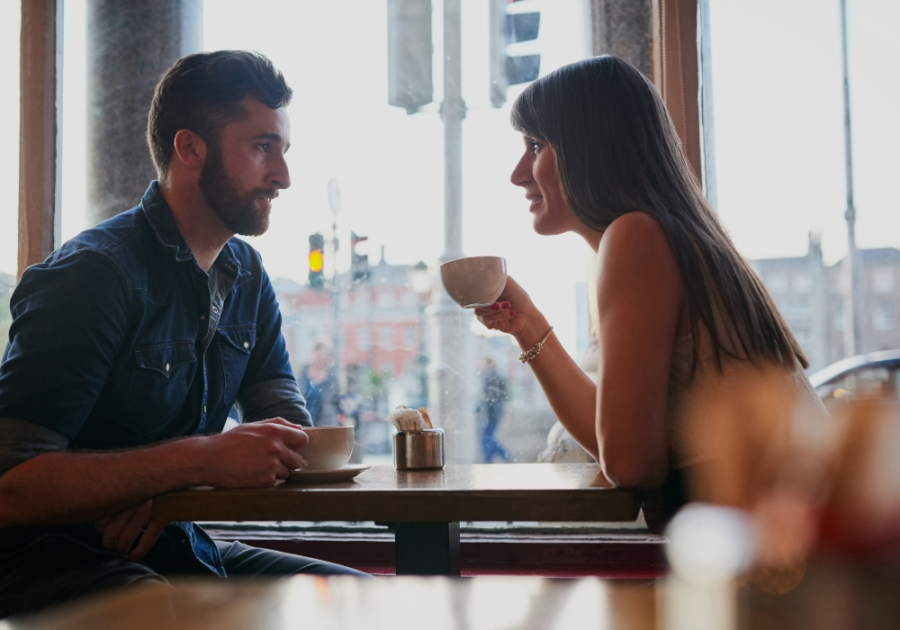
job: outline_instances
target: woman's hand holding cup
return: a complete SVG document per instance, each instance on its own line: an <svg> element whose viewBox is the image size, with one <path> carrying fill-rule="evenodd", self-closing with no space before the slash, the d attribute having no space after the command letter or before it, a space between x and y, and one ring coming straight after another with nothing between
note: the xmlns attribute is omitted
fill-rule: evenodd
<svg viewBox="0 0 900 630"><path fill-rule="evenodd" d="M476 308L474 312L477 318L486 328L503 332L518 337L525 329L530 317L534 312L534 306L528 294L512 277L508 275L505 287L496 302L486 307Z"/></svg>

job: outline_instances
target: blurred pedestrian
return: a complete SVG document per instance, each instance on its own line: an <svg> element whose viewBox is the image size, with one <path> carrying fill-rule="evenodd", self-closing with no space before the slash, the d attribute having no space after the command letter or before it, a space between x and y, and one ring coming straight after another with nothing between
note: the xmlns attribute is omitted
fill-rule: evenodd
<svg viewBox="0 0 900 630"><path fill-rule="evenodd" d="M335 370L335 364L332 352L326 342L318 340L314 342L310 352L309 362L301 368L298 378L299 387L306 401L306 405L315 426L333 426L339 424L340 402L340 389Z"/></svg>
<svg viewBox="0 0 900 630"><path fill-rule="evenodd" d="M493 359L486 357L483 362L481 378L482 382L481 400L476 411L481 417L481 445L483 458L486 463L491 463L497 456L503 461L510 460L510 453L497 441L496 434L499 422L503 415L505 402L507 397L506 380L496 369L496 364Z"/></svg>

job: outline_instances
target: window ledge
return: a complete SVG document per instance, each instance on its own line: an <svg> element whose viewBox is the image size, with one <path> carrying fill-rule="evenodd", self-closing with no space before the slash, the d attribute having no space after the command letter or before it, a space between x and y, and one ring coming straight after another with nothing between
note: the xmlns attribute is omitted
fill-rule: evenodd
<svg viewBox="0 0 900 630"><path fill-rule="evenodd" d="M536 528L521 528L508 531L468 528L460 533L462 575L525 575L555 577L579 577L590 576L625 579L656 579L669 572L665 556L666 538L645 531L611 530L563 532ZM203 526L212 537L221 540L239 540L245 544L312 557L342 564L375 574L388 575L395 573L393 535L385 526L315 527L310 525L278 526L255 524L231 524L209 523Z"/></svg>

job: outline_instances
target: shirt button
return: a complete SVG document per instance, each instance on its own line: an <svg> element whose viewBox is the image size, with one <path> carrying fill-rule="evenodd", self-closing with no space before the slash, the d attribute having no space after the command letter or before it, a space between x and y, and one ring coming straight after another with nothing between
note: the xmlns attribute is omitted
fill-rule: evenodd
<svg viewBox="0 0 900 630"><path fill-rule="evenodd" d="M207 406L204 404L202 407L203 414L207 412Z"/></svg>
<svg viewBox="0 0 900 630"><path fill-rule="evenodd" d="M245 349L249 349L250 345L249 341L245 341L243 342L243 346Z"/></svg>
<svg viewBox="0 0 900 630"><path fill-rule="evenodd" d="M206 320L206 316L205 315L201 315L200 317L201 321L205 321Z"/></svg>
<svg viewBox="0 0 900 630"><path fill-rule="evenodd" d="M166 372L170 372L171 367L170 363L167 362L165 366L165 368Z"/></svg>
<svg viewBox="0 0 900 630"><path fill-rule="evenodd" d="M212 312L216 314L220 311L219 310L218 307L214 306L212 308Z"/></svg>

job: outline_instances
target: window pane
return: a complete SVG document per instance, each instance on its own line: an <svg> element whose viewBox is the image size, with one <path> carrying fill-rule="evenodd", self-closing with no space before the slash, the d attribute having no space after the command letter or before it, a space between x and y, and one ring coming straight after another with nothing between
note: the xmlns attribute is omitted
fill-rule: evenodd
<svg viewBox="0 0 900 630"><path fill-rule="evenodd" d="M292 360L301 383L312 365L311 342L324 339L334 352L326 370L338 384L340 416L357 426L367 450L367 461L390 462L390 426L382 421L394 405L427 406L430 344L434 332L426 311L435 294L438 259L444 248L444 130L439 111L442 98L442 8L435 2L433 14L433 101L410 116L405 109L388 105L388 19L386 2L306 3L276 0L255 3L221 0L204 6L204 47L208 50L235 48L258 50L272 59L296 92L290 108L293 146L287 156L293 183L278 199L267 234L247 240L261 252L270 275L276 279ZM509 175L520 156L523 140L508 124L510 102L525 86L510 87L506 106L492 108L489 75L488 5L481 0L462 0L462 92L468 109L463 124L463 250L466 255L488 254L506 256L510 271L544 310L569 352L576 353L576 282L584 281L588 248L577 237L541 238L533 233L523 193L509 182ZM465 365L452 367L465 379L466 393L458 413L470 417L473 434L499 412L498 439L513 460L534 462L555 419L530 370L515 360L520 351L507 337L487 337L468 312L455 337L465 340ZM542 74L590 54L589 3L584 0L540 4L541 24L538 42ZM313 232L325 235L326 287L314 290L307 284L306 241ZM339 185L341 202L337 216L330 211L329 181ZM505 398L488 406L485 390L495 391L503 381ZM351 248L357 256L367 256L368 269L351 268ZM474 459L480 459L480 435L471 435ZM351 233L367 239L353 245Z"/></svg>
<svg viewBox="0 0 900 630"><path fill-rule="evenodd" d="M892 267L884 266L879 266L872 269L871 278L872 290L877 293L890 293L894 291L895 285L895 271Z"/></svg>
<svg viewBox="0 0 900 630"><path fill-rule="evenodd" d="M86 31L86 0L66 0L63 13L63 60L63 93L62 130L63 135L62 150L62 175L60 204L62 241L66 241L88 227L86 213L86 179L87 175L86 142Z"/></svg>
<svg viewBox="0 0 900 630"><path fill-rule="evenodd" d="M884 79L895 74L892 61L900 56L900 43L891 26L900 20L900 4L892 0L869 0L847 3L848 48L856 243L860 251L857 327L847 326L841 303L849 290L845 261L847 252L845 140L839 3L814 0L709 0L718 210L742 254L753 261L804 348L813 372L846 356L845 336L859 328L863 353L900 347L900 337L883 334L891 324L888 311L876 306L885 294L894 292L895 273L900 272L900 233L896 229L896 195L892 181L900 165L894 148L900 141L900 83ZM802 317L800 297L809 299L807 315Z"/></svg>
<svg viewBox="0 0 900 630"><path fill-rule="evenodd" d="M0 55L5 61L0 67L0 83L8 88L7 96L0 101L0 196L0 273L0 348L5 347L10 323L9 302L14 285L17 268L18 238L19 126L20 6L19 2L8 2L0 4Z"/></svg>
<svg viewBox="0 0 900 630"><path fill-rule="evenodd" d="M892 302L885 300L881 300L876 305L873 314L873 325L876 331L892 331L895 327L895 308Z"/></svg>

